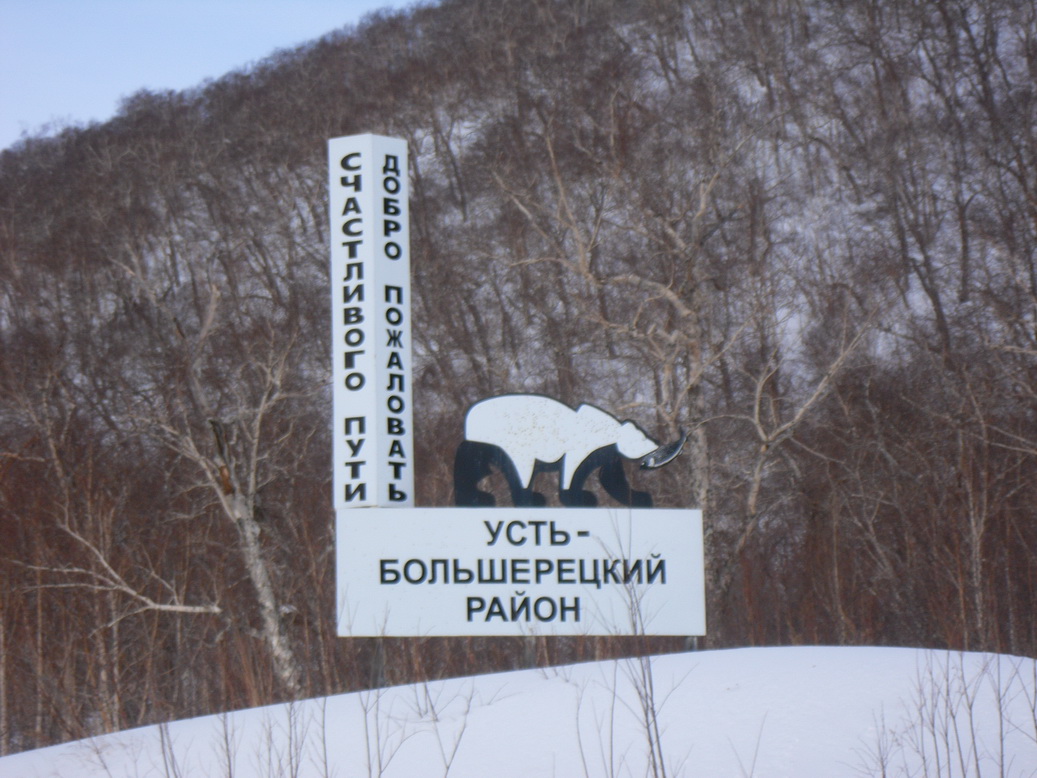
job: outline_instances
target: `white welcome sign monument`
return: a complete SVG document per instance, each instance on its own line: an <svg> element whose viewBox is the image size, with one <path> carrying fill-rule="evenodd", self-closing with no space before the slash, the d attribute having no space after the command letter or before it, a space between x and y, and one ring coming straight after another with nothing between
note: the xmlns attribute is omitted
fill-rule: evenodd
<svg viewBox="0 0 1037 778"><path fill-rule="evenodd" d="M451 508L414 507L408 153L404 140L361 134L329 140L330 262L333 358L333 484L336 519L336 574L339 635L349 636L701 635L705 634L704 562L701 511L651 508L651 495L631 489L623 473L623 460L640 459L643 468L661 467L678 455L685 439L660 446L631 421L621 421L589 403L572 408L544 396L512 394L477 402L458 424L465 434L455 461L455 503ZM558 470L558 495L565 508L551 508L533 488L535 475L544 470ZM496 507L493 496L478 489L479 481L496 470L509 484L513 506ZM593 495L581 487L594 474L619 507L599 508Z"/></svg>

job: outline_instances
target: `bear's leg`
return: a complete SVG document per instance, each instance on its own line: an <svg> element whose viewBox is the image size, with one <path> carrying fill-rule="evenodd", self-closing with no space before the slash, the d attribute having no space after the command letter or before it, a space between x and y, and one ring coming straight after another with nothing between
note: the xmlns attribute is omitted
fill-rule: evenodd
<svg viewBox="0 0 1037 778"><path fill-rule="evenodd" d="M624 506L639 508L652 508L653 501L649 493L632 489L625 475L622 461L617 451L616 455L603 464L599 472L599 479L604 489L611 497Z"/></svg>
<svg viewBox="0 0 1037 778"><path fill-rule="evenodd" d="M501 460L498 465L501 472L505 477L511 490L513 505L517 507L542 507L546 505L545 497L531 488L538 471L535 466L528 489L521 483L517 468L509 457L501 450Z"/></svg>
<svg viewBox="0 0 1037 778"><path fill-rule="evenodd" d="M542 495L524 487L520 482L517 470L509 457L500 447L491 444L465 440L459 445L455 455L454 478L455 505L461 507L492 507L497 504L493 494L478 489L478 484L496 469L503 475L507 482L514 506L539 507L545 505L546 501Z"/></svg>
<svg viewBox="0 0 1037 778"><path fill-rule="evenodd" d="M517 507L544 507L546 504L546 499L543 494L536 492L531 489L520 489L512 492L513 503Z"/></svg>
<svg viewBox="0 0 1037 778"><path fill-rule="evenodd" d="M454 483L455 505L462 507L493 507L496 503L492 493L481 491L477 487L479 482L491 473L490 464L501 451L497 446L465 440L459 445L455 454L454 471Z"/></svg>
<svg viewBox="0 0 1037 778"><path fill-rule="evenodd" d="M584 490L583 487L588 477L608 458L610 449L616 457L614 445L595 451L579 464L570 482L570 489L559 491L559 498L563 505L570 507L595 507L597 503L597 498L592 492Z"/></svg>
<svg viewBox="0 0 1037 778"><path fill-rule="evenodd" d="M547 504L542 494L533 491L532 486L541 465L532 457L516 461L509 455L505 449L501 448L499 459L493 463L505 478L509 486L513 505L517 507L542 507Z"/></svg>

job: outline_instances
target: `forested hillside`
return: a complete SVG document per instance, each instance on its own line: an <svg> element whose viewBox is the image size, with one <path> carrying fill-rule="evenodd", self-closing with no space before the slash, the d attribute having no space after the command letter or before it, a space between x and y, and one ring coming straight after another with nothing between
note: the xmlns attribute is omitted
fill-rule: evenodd
<svg viewBox="0 0 1037 778"><path fill-rule="evenodd" d="M0 157L0 753L173 717L409 680L683 647L680 639L348 640L334 637L325 140L366 131L406 138L410 153L418 505L450 505L452 459L466 406L493 393L536 390L569 402L591 401L667 440L688 429L686 452L663 471L629 475L663 506L703 507L706 521L709 647L809 643L909 645L1037 654L1037 10L1029 0L918 2L790 0L445 0L348 28L186 93L136 93L110 122L23 141Z"/></svg>

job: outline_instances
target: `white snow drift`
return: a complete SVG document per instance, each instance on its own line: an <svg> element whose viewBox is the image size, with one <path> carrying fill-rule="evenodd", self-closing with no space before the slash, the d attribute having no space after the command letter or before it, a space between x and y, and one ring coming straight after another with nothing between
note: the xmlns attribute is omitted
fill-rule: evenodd
<svg viewBox="0 0 1037 778"><path fill-rule="evenodd" d="M147 727L0 759L0 774L6 778L195 776L253 778L272 776L400 776L505 777L556 776L796 776L1037 776L1037 661L1014 657L901 649L820 647L724 650L488 675L358 693Z"/></svg>

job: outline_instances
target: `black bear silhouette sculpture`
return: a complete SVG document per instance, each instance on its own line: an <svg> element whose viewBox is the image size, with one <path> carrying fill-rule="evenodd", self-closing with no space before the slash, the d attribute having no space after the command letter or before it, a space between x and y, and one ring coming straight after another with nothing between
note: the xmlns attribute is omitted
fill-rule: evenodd
<svg viewBox="0 0 1037 778"><path fill-rule="evenodd" d="M455 505L470 507L490 507L496 504L493 494L478 489L479 483L496 469L506 478L514 506L542 506L546 504L545 496L532 490L533 476L542 471L556 470L559 474L559 501L568 507L593 507L598 503L595 494L582 488L595 470L606 493L622 505L632 507L652 507L651 494L632 489L624 473L623 459L640 459L642 468L657 468L673 460L682 450L687 436L682 432L678 441L662 446L651 439L632 421L621 421L595 406L583 404L574 409L550 397L528 394L509 394L482 400L469 408L465 421L465 439L457 449L454 466Z"/></svg>

